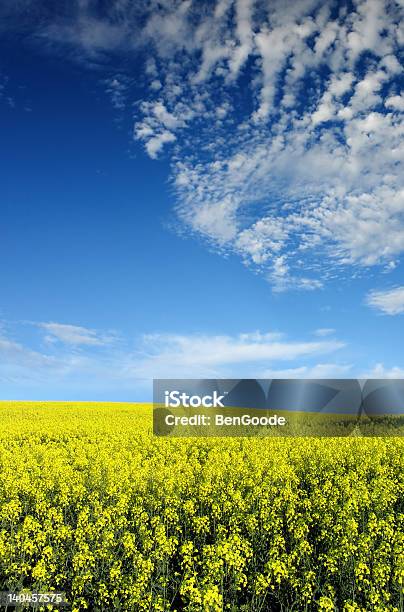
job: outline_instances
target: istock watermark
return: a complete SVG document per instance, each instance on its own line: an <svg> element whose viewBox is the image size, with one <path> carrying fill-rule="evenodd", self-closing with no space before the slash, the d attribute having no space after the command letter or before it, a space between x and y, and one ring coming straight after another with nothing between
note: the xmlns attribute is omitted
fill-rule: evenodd
<svg viewBox="0 0 404 612"><path fill-rule="evenodd" d="M183 407L199 407L201 406L209 408L224 407L222 401L226 395L219 395L215 390L213 395L206 395L202 396L196 395L190 395L184 392L181 392L177 390L172 391L165 391L165 407L170 407L174 408L182 406Z"/></svg>
<svg viewBox="0 0 404 612"><path fill-rule="evenodd" d="M402 436L404 432L404 380L359 379L155 379L153 389L153 432L159 436L355 436Z"/></svg>

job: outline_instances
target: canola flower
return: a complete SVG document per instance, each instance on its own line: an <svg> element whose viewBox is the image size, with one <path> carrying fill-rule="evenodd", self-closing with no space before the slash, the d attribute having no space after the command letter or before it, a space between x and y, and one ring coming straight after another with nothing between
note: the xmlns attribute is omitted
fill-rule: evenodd
<svg viewBox="0 0 404 612"><path fill-rule="evenodd" d="M403 529L404 443L403 438L247 438L169 439L152 437L151 407L125 404L85 404L2 402L0 408L0 590L50 592L65 591L69 610L175 611L288 611L399 612L403 611L404 543Z"/></svg>

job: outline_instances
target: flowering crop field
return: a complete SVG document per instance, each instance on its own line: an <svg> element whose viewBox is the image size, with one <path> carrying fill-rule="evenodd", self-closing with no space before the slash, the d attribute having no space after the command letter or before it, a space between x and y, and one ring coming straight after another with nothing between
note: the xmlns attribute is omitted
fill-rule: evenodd
<svg viewBox="0 0 404 612"><path fill-rule="evenodd" d="M355 611L403 611L403 482L403 438L248 438L170 439L153 437L151 405L119 404L2 402L0 406L0 591L65 592L69 610L87 610L292 611L330 610Z"/></svg>

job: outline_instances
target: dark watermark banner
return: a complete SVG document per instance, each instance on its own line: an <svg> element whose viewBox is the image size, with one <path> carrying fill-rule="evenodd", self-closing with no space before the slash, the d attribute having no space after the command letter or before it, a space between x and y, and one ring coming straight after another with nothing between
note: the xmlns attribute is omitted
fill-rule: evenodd
<svg viewBox="0 0 404 612"><path fill-rule="evenodd" d="M180 437L201 436L345 436L351 435L374 436L402 436L404 432L404 380L388 379L225 379L155 379L153 385L153 431L155 435Z"/></svg>

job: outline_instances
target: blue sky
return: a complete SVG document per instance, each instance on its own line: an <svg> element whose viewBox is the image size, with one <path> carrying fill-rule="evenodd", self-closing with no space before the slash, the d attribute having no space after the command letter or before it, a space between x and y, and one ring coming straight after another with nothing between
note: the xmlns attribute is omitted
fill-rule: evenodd
<svg viewBox="0 0 404 612"><path fill-rule="evenodd" d="M0 250L0 399L150 400L152 377L403 377L404 249L403 122L404 99L402 95L403 3L397 0L367 0L348 2L222 0L203 2L165 0L161 2L60 2L56 11L49 2L4 1L0 10L1 231Z"/></svg>

